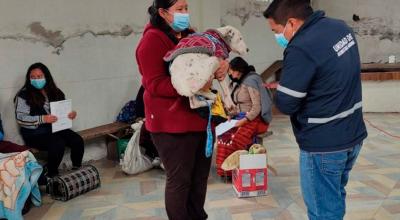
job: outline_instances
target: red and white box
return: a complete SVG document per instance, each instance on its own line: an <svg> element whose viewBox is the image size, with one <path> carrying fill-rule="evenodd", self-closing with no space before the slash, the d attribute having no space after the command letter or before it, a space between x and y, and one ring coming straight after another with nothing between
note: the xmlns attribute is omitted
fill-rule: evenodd
<svg viewBox="0 0 400 220"><path fill-rule="evenodd" d="M268 189L268 183L267 162L267 158L266 154L254 154L250 155L240 155L240 167L232 171L232 179L233 187L236 193L239 198L251 197L262 196L267 195Z"/></svg>

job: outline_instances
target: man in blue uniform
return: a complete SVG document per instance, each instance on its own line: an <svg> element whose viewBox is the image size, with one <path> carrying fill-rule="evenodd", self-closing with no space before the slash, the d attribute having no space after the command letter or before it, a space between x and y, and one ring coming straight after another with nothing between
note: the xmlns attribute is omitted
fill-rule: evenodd
<svg viewBox="0 0 400 220"><path fill-rule="evenodd" d="M300 179L303 198L308 210L308 215L310 219L336 220L343 219L345 212L346 185L352 168L360 151L363 140L368 136L363 119L360 71L360 60L357 42L353 31L342 21L326 17L323 11L314 12L310 4L310 0L274 0L264 13L279 45L285 48L284 54L283 73L276 94L276 105L281 112L290 116L293 130L300 149Z"/></svg>

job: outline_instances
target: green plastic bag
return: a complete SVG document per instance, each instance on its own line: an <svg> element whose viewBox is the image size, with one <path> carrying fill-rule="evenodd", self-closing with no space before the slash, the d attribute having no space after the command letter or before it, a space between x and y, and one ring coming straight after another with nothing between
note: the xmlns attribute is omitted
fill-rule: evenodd
<svg viewBox="0 0 400 220"><path fill-rule="evenodd" d="M120 158L124 157L120 155L124 154L128 144L129 140L130 139L118 139L117 142L117 151L119 158Z"/></svg>

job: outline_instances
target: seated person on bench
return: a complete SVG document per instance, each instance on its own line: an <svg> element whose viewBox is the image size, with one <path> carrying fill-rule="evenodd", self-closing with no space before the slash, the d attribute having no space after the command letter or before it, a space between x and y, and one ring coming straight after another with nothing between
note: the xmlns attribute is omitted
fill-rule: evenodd
<svg viewBox="0 0 400 220"><path fill-rule="evenodd" d="M71 157L73 169L78 169L81 165L84 152L84 142L80 135L69 129L52 133L51 124L57 121L57 117L50 114L50 102L65 100L65 95L56 85L47 67L41 63L35 63L28 68L25 80L25 84L17 94L14 100L15 104L17 121L20 126L20 131L26 145L48 152L48 162L45 168L47 168L47 177L53 177L58 175L58 168L62 160L66 146L71 147ZM68 116L72 120L76 118L76 112L72 111Z"/></svg>
<svg viewBox="0 0 400 220"><path fill-rule="evenodd" d="M28 150L29 150L29 148L25 146L23 146L7 141L4 140L4 132L2 124L1 115L0 116L0 153L5 153L22 152Z"/></svg>
<svg viewBox="0 0 400 220"><path fill-rule="evenodd" d="M272 105L271 97L263 84L261 77L255 72L255 68L253 66L249 66L247 62L240 57L236 57L230 62L229 75L233 83L237 84L233 88L231 95L236 106L232 109L228 109L228 112L231 118L240 120L236 123L235 127L218 137L217 142L216 168L218 176L231 176L231 172L225 172L221 168L221 166L224 161L229 155L238 150L248 150L254 141L256 135L264 133L267 131L272 117L271 109Z"/></svg>

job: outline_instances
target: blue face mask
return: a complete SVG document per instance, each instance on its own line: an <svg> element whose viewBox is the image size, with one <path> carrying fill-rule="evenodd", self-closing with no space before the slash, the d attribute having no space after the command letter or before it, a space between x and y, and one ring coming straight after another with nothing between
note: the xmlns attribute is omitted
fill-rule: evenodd
<svg viewBox="0 0 400 220"><path fill-rule="evenodd" d="M177 32L180 32L184 30L189 28L190 26L190 16L187 12L186 14L182 13L174 13L174 20L172 24L172 29Z"/></svg>
<svg viewBox="0 0 400 220"><path fill-rule="evenodd" d="M275 35L276 40L279 46L280 46L285 49L287 46L289 42L285 37L284 35L286 28L286 24L285 27L282 33L276 34Z"/></svg>
<svg viewBox="0 0 400 220"><path fill-rule="evenodd" d="M31 85L37 89L43 89L46 84L46 79L44 78L42 79L31 79L30 82L31 80Z"/></svg>

